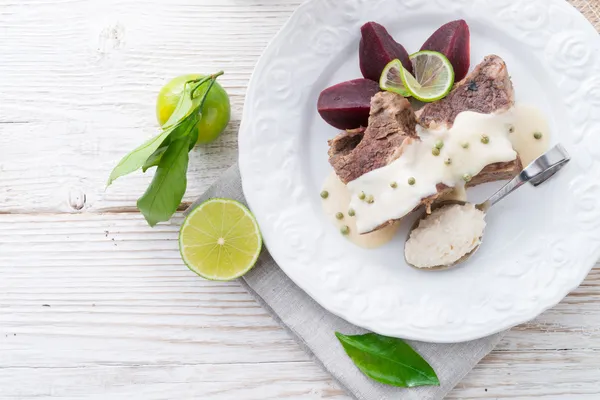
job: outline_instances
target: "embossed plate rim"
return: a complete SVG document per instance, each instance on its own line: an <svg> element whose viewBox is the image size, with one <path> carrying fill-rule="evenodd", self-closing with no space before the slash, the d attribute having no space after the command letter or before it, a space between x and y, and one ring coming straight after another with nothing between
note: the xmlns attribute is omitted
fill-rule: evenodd
<svg viewBox="0 0 600 400"><path fill-rule="evenodd" d="M332 261L343 254L330 249L331 241L318 227L324 223L310 213L311 205L301 200L305 188L298 184L301 174L293 159L296 138L289 139L287 128L277 125L273 110L283 111L284 102L302 101L303 94L293 98L284 85L278 86L279 80L286 81L302 65L303 56L307 60L315 56L311 51L298 51L298 62L288 71L271 68L278 60L280 49L276 45L304 32L295 32L293 28L303 20L314 18L310 13L325 13L332 0L309 0L300 6L269 45L259 60L249 84L239 136L240 168L245 196L261 227L266 244L276 262L290 278L326 309L352 323L382 334L429 342L458 342L476 339L504 330L533 318L554 305L581 283L600 255L600 234L600 224L588 219L600 213L592 197L600 188L581 177L598 175L600 154L591 153L592 144L600 147L600 140L585 134L591 128L588 120L575 121L569 113L569 121L575 130L574 138L567 148L580 164L570 170L570 188L578 197L572 199L575 208L569 208L584 233L580 234L573 230L571 239L542 246L540 251L550 251L556 260L547 260L540 256L540 265L531 266L538 269L546 261L555 268L550 272L561 275L568 268L564 282L552 276L561 286L550 293L542 292L543 297L518 310L514 307L507 312L498 311L499 319L486 323L434 322L442 328L430 329L434 325L419 327L419 321L407 317L390 320L373 312L365 313L364 304L354 301L352 293L330 293L326 285L334 281L343 286L343 277L336 273L345 268L354 266L350 260L347 264ZM589 107L577 112L586 114L593 123L600 108L595 99L597 82L592 74L600 68L597 57L587 60L586 45L595 50L600 48L597 32L577 10L562 0L542 1L477 0L466 5L463 1L453 2L453 7L469 12L478 7L479 12L509 13L519 9L520 13L548 10L548 19L552 9L565 13L571 23L568 30L551 32L550 21L543 18L522 21L509 15L504 29L522 29L524 42L544 43L535 51L548 57L555 57L565 76L556 76L559 88L568 90L564 97L576 106ZM436 8L435 0L379 0L377 4L394 2L405 7L408 13L412 7ZM361 0L345 0L345 15L332 15L336 21L359 11L367 3L374 7L374 3ZM268 149L255 128L259 124L264 127L260 134L272 135ZM252 154L259 142L265 151L270 150L269 156ZM307 226L314 237L293 236ZM319 275L314 268L306 268L307 263L317 264L325 271ZM586 92L581 79L593 85L590 93ZM592 104L583 104L581 98L590 94ZM324 32L333 32L335 27L323 25ZM568 52L575 64L571 69L570 60L561 51ZM265 87L264 76L269 76L271 85ZM579 86L571 84L573 78L579 78ZM582 234L587 247L577 241ZM379 290L390 289L382 281ZM345 29L343 19L336 28ZM267 177L278 185L265 183ZM330 43L320 43L326 51ZM280 140L273 131L285 138ZM523 28L519 23L532 25ZM288 199L295 204L285 204Z"/></svg>

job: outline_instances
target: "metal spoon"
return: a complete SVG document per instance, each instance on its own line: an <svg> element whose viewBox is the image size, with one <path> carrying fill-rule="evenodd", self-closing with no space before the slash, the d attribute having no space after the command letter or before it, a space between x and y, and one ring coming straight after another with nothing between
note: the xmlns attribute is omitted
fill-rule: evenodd
<svg viewBox="0 0 600 400"><path fill-rule="evenodd" d="M528 182L536 187L545 182L570 161L570 157L562 145L559 144L532 162L514 178L485 201L474 206L486 214L492 206L523 185ZM424 270L441 270L453 268L467 260L479 249L482 237L480 237L480 244L470 252L466 254L456 261L448 265L442 265L429 268L419 268L407 262L410 265L416 268ZM437 209L455 204L464 205L468 202L455 200L448 200L433 205L431 209ZM412 226L407 237L407 242L412 232L412 231L418 227L421 221L428 217L428 213L424 213Z"/></svg>

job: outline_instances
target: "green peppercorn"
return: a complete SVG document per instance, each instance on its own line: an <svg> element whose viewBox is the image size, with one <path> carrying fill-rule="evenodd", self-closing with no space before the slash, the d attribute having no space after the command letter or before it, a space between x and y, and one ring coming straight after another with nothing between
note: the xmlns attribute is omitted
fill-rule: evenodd
<svg viewBox="0 0 600 400"><path fill-rule="evenodd" d="M361 192L358 194L358 198L361 200L365 200L366 196L367 195L363 192Z"/></svg>
<svg viewBox="0 0 600 400"><path fill-rule="evenodd" d="M415 185L416 181L417 180L413 177L410 177L408 180L408 184L412 186L413 185Z"/></svg>
<svg viewBox="0 0 600 400"><path fill-rule="evenodd" d="M440 154L440 149L439 149L436 147L435 146L432 150L432 154L435 156L439 156Z"/></svg>
<svg viewBox="0 0 600 400"><path fill-rule="evenodd" d="M448 166L452 164L452 160L449 158L447 158L444 162L447 166L448 164Z"/></svg>
<svg viewBox="0 0 600 400"><path fill-rule="evenodd" d="M350 228L347 226L345 225L340 228L340 231L343 236L344 235L348 235L350 232Z"/></svg>
<svg viewBox="0 0 600 400"><path fill-rule="evenodd" d="M490 141L489 137L486 135L482 135L481 138L481 142L484 144L488 144Z"/></svg>
<svg viewBox="0 0 600 400"><path fill-rule="evenodd" d="M466 142L462 144L462 146L464 149L468 149L469 148L469 144L470 143Z"/></svg>
<svg viewBox="0 0 600 400"><path fill-rule="evenodd" d="M394 189L396 189L398 186L396 182L395 181L391 183L390 182L390 187Z"/></svg>
<svg viewBox="0 0 600 400"><path fill-rule="evenodd" d="M375 200L373 195L369 195L366 200L368 204L373 204Z"/></svg>
<svg viewBox="0 0 600 400"><path fill-rule="evenodd" d="M470 182L472 180L472 176L469 174L464 174L463 176L463 180L466 182Z"/></svg>
<svg viewBox="0 0 600 400"><path fill-rule="evenodd" d="M348 214L350 217L354 217L355 215L355 211L354 209L350 209L348 210Z"/></svg>
<svg viewBox="0 0 600 400"><path fill-rule="evenodd" d="M321 198L326 199L329 197L329 192L327 191L322 191L320 194Z"/></svg>
<svg viewBox="0 0 600 400"><path fill-rule="evenodd" d="M444 146L444 142L442 140L438 140L435 142L435 146L436 148L441 150Z"/></svg>
<svg viewBox="0 0 600 400"><path fill-rule="evenodd" d="M336 219L341 220L344 218L344 214L340 212L338 212L337 214L336 212L336 216L335 214Z"/></svg>
<svg viewBox="0 0 600 400"><path fill-rule="evenodd" d="M535 132L534 135L533 135L536 140L540 140L543 136L544 135L540 132Z"/></svg>

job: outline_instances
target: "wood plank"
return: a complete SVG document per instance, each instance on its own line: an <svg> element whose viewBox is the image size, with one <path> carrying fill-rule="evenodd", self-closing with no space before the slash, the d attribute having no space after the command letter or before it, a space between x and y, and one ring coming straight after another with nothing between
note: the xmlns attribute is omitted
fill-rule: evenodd
<svg viewBox="0 0 600 400"><path fill-rule="evenodd" d="M103 383L105 391L116 398L130 394L134 387L150 393L161 388L186 395L220 392L224 396L235 392L242 398L253 399L256 394L240 387L260 388L274 398L288 394L293 398L321 398L321 392L313 394L309 388L335 388L326 395L336 398L342 395L332 382L317 383L326 376L297 345L236 282L220 283L206 281L191 273L181 262L177 249L177 232L182 216L178 214L171 223L150 229L139 214L109 214L60 214L28 215L0 215L0 376L13 381L28 379L28 387L10 386L12 392L0 391L0 398L16 398L20 390L39 390L36 395L47 396L44 391L53 380L79 378L70 386L64 383L63 398L75 398L93 378ZM595 268L582 285L564 301L535 320L513 329L493 352L463 381L449 398L525 398L536 395L560 398L568 389L578 396L600 392L596 382L600 368L598 353L600 349L600 268ZM228 383L210 384L203 381L180 381L178 376L189 367L189 374L216 368L232 378ZM245 368L263 372L276 381L268 383L247 373ZM111 377L126 373L133 381L118 386ZM90 391L88 399L100 398L102 391Z"/></svg>
<svg viewBox="0 0 600 400"><path fill-rule="evenodd" d="M219 80L231 96L233 121L221 138L214 143L195 149L191 158L186 202L195 199L228 167L237 160L237 136L247 82L262 51L301 1L237 0L120 1L114 0L40 1L1 0L0 25L2 30L0 76L0 212L26 213L35 212L98 212L123 208L134 209L136 200L145 190L153 174L136 174L118 181L106 191L104 187L110 171L122 156L158 132L154 107L158 91L169 79L180 74L193 72L208 73L223 69L227 73Z"/></svg>
<svg viewBox="0 0 600 400"><path fill-rule="evenodd" d="M294 399L329 399L336 400L349 399L331 382L329 377L312 362L297 362L295 363L271 363L226 365L154 366L63 368L20 368L0 369L0 400L11 400L33 398L71 400L130 400L134 399L147 400L199 399L222 400L240 399L251 400L277 400L285 398Z"/></svg>
<svg viewBox="0 0 600 400"><path fill-rule="evenodd" d="M231 95L233 116L228 130L217 142L194 151L191 162L190 183L185 201L192 201L237 159L237 136L247 82L261 51L302 0L47 0L0 0L0 55L0 213L22 213L28 215L0 215L0 399L51 398L72 399L219 399L348 398L237 283L210 283L195 276L180 263L176 240L180 214L171 223L150 230L140 216L112 212L131 211L152 176L134 174L103 190L107 175L121 156L155 133L154 104L157 91L171 77L185 72L227 70L221 82ZM598 351L600 347L600 269L596 268L571 296L533 321L514 328L450 395L450 399L596 399L600 396Z"/></svg>
<svg viewBox="0 0 600 400"><path fill-rule="evenodd" d="M595 349L552 351L537 351L493 352L476 367L451 393L447 399L567 399L572 400L597 399L600 394L598 379L600 375L597 344Z"/></svg>
<svg viewBox="0 0 600 400"><path fill-rule="evenodd" d="M59 398L63 400L122 399L142 399L147 400L208 398L213 399L280 399L284 398L321 399L350 399L312 361L283 363L209 364L177 366L155 366L147 365L122 367L112 366L100 366L73 368L4 368L0 370L0 387L5 389L0 394L2 400L30 398ZM596 399L598 394L597 382L598 366L593 354L583 353L573 354L573 358L566 362L563 356L555 352L542 352L532 358L527 354L515 354L514 358L497 360L480 364L447 398L452 399ZM553 377L553 382L548 385L547 376Z"/></svg>
<svg viewBox="0 0 600 400"><path fill-rule="evenodd" d="M38 216L34 223L29 216L0 215L0 366L57 366L108 365L216 363L240 361L240 353L246 361L303 361L309 359L285 333L237 283L216 283L203 280L187 269L181 261L177 245L177 233L181 215L170 224L150 230L139 215L118 214L105 216L63 215Z"/></svg>

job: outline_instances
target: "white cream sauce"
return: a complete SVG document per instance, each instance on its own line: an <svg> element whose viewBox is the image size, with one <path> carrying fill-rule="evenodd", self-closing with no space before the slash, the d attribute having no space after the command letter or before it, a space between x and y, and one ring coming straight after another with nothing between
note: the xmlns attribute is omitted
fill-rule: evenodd
<svg viewBox="0 0 600 400"><path fill-rule="evenodd" d="M363 235L359 234L356 225L356 217L349 216L350 200L351 196L345 184L344 184L333 171L327 178L323 186L322 190L328 192L328 197L322 200L322 204L324 212L334 225L340 230L344 226L348 226L349 232L346 238L355 244L361 247L371 249L379 247L389 242L393 238L399 227L399 222L396 222L378 231ZM336 214L341 212L344 218L340 220L336 218Z"/></svg>
<svg viewBox="0 0 600 400"><path fill-rule="evenodd" d="M481 114L473 112L463 112L457 116L452 128L432 131L417 128L421 139L406 146L402 156L387 166L372 171L347 184L352 196L350 206L357 211L357 227L360 232L369 232L388 221L401 218L408 214L425 198L437 193L436 185L442 183L450 187L465 186L464 175L475 176L486 166L490 164L515 160L517 156L508 137L510 127L513 123L512 113L508 112L500 114ZM444 144L437 157L432 152L439 140ZM358 196L363 192L374 199L373 203L361 200ZM481 143L484 135L489 139L487 144ZM414 185L409 184L410 178L414 178ZM397 188L390 187L393 182L397 183Z"/></svg>
<svg viewBox="0 0 600 400"><path fill-rule="evenodd" d="M535 107L524 105L519 105L513 108L514 122L514 130L509 134L509 138L523 165L524 168L544 153L550 149L550 128L547 120L543 112ZM533 136L537 132L541 133L542 137L538 140Z"/></svg>
<svg viewBox="0 0 600 400"><path fill-rule="evenodd" d="M421 141L415 141L405 146L402 156L387 166L372 171L349 183L347 187L351 195L350 207L356 211L356 227L359 233L370 232L389 221L402 218L418 206L422 199L437 193L436 185L442 183L450 187L463 188L468 177L477 175L486 166L494 163L514 161L517 157L517 152L522 153L524 165L544 152L548 145L549 128L540 111L534 108L526 106L518 106L497 114L482 114L468 111L460 113L450 129L427 130L417 127ZM440 141L444 143L437 156L433 154L433 150ZM542 132L542 139L538 140L534 139L534 132ZM368 200L371 195L374 202L360 200L363 192ZM411 178L415 179L414 184L410 185Z"/></svg>

